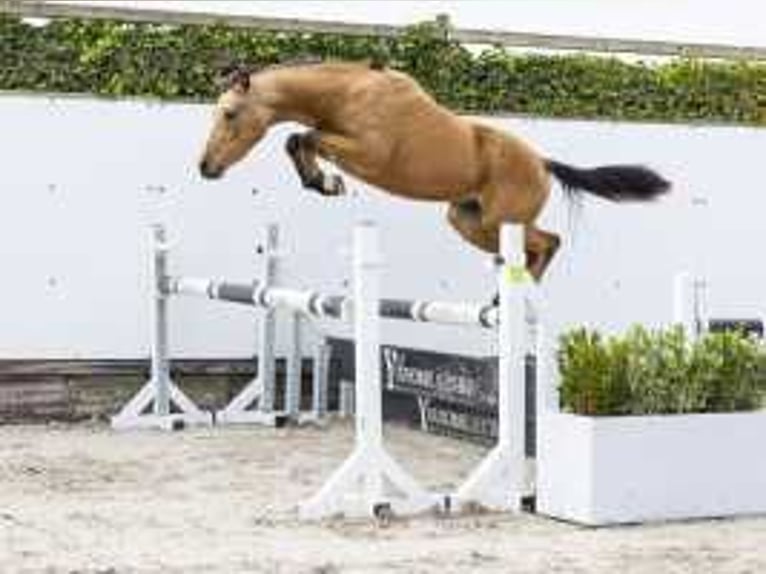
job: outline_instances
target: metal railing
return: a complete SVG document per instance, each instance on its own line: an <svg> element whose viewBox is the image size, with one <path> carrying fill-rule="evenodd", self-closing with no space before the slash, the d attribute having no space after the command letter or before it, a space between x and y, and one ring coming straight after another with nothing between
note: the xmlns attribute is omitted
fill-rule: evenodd
<svg viewBox="0 0 766 574"><path fill-rule="evenodd" d="M340 21L261 17L249 15L234 15L206 12L187 12L152 9L141 9L107 5L89 5L27 0L0 0L0 12L31 18L76 18L117 20L135 22L154 22L175 25L220 25L277 31L380 37L395 37L402 34L406 27L384 24L349 23ZM529 48L654 56L685 56L709 59L766 60L766 48L755 46L738 46L715 43L682 43L606 37L548 34L472 29L450 28L448 17L441 16L436 19L446 25L450 38L464 44L495 45L513 48Z"/></svg>

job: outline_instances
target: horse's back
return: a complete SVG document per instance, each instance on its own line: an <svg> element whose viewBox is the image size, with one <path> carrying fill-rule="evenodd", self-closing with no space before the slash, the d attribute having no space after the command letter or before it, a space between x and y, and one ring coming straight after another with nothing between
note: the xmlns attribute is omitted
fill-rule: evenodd
<svg viewBox="0 0 766 574"><path fill-rule="evenodd" d="M439 121L457 118L453 113L439 105L420 85L417 81L407 74L387 67L379 68L363 62L333 61L299 67L282 71L289 73L308 91L313 93L320 91L332 96L333 112L348 115L355 121L378 119L391 127L391 120L416 117L430 118Z"/></svg>
<svg viewBox="0 0 766 574"><path fill-rule="evenodd" d="M381 180L372 182L406 196L427 199L443 199L456 193L465 193L475 184L478 169L473 125L439 104L412 78L406 74L392 69L379 70L358 66L335 69L347 71L345 96L338 109L345 132L353 134L379 149L386 165L381 174Z"/></svg>
<svg viewBox="0 0 766 574"><path fill-rule="evenodd" d="M296 70L305 88L315 93L319 91L332 96L325 98L320 125L326 130L352 138L365 148L368 159L374 157L377 165L376 176L367 178L371 183L406 196L427 199L447 199L457 194L468 193L476 184L481 167L477 153L474 125L437 103L412 77L390 68L377 69L361 63L332 62L318 65L312 69Z"/></svg>

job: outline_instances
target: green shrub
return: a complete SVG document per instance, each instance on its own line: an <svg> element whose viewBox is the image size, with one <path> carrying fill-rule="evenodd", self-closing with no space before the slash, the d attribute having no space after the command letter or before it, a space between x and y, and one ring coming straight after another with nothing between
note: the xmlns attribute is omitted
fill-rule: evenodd
<svg viewBox="0 0 766 574"><path fill-rule="evenodd" d="M651 121L698 121L766 125L766 66L761 63L700 61L682 58L660 65L628 62L617 58L580 55L515 55L497 47L475 54L449 37L442 25L430 23L413 26L396 38L362 37L312 33L282 33L218 26L183 26L58 18L43 28L30 27L16 17L0 14L0 89L51 92L74 92L100 95L207 100L216 95L214 76L224 63L237 61L259 66L298 59L314 58L360 60L374 58L414 75L439 101L457 110L479 113L513 113L546 116Z"/></svg>
<svg viewBox="0 0 766 574"><path fill-rule="evenodd" d="M560 395L563 410L588 415L633 415L702 412L726 412L759 409L762 405L766 384L766 356L755 341L737 332L709 333L692 342L688 339L681 328L653 331L635 326L624 336L605 337L594 331L579 329L564 334L561 338L558 358L561 376Z"/></svg>

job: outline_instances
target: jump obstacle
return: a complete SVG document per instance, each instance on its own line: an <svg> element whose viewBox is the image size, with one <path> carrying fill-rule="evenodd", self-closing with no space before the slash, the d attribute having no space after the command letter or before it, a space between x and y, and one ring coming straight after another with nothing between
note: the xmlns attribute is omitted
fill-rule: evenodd
<svg viewBox="0 0 766 574"><path fill-rule="evenodd" d="M195 286L203 284L206 280L187 278L176 278L180 282L173 291L169 289L171 278L167 271L169 247L165 228L159 224L151 227L152 262L150 276L152 286L151 377L139 393L111 421L115 429L158 428L170 429L190 425L260 424L272 426L280 426L290 420L298 422L321 419L326 410L326 391L329 348L324 343L316 345L313 353L312 408L310 413L300 413L301 362L300 333L304 316L296 310L287 316L290 339L289 353L287 357L283 407L281 411L276 410L276 387L274 342L276 331L275 306L262 306L263 316L257 324L258 331L257 374L224 408L214 413L203 412L194 405L174 383L170 375L168 347L168 299L175 294L196 295ZM257 272L261 286L270 285L276 274L276 268L280 255L278 251L278 229L274 224L263 228L258 243L260 268Z"/></svg>
<svg viewBox="0 0 766 574"><path fill-rule="evenodd" d="M474 507L513 512L521 510L525 466L524 363L528 322L526 314L534 292L524 266L520 228L505 225L501 231L501 255L497 269L497 285L500 298L499 307L477 304L381 299L379 291L382 266L375 227L368 223L355 227L353 297L271 286L267 280L243 284L170 275L167 270L167 246L164 228L155 227L153 256L154 308L152 347L152 378L112 421L116 428L151 426L170 429L177 424L211 424L213 416L197 408L170 380L167 352L167 299L173 295L190 295L256 306L271 311L284 307L302 317L325 317L354 322L355 362L356 435L353 452L315 495L299 507L301 518L312 519L334 516L360 517L413 514L431 510L447 511ZM499 353L498 384L498 438L496 446L454 493L442 494L425 491L384 449L382 433L380 347L380 318L455 324L497 329ZM678 273L673 282L673 322L682 326L694 337L707 327L706 307L701 294L706 284L688 273ZM558 411L552 365L553 355L543 344L542 331L537 323L535 341L536 366L546 371L537 373L536 409L538 422L542 411ZM254 381L249 398L265 399L265 390ZM274 338L268 320L261 325L266 346ZM293 335L298 332L299 323L293 321ZM264 362L259 367L260 374L269 368ZM232 417L248 415L234 409Z"/></svg>
<svg viewBox="0 0 766 574"><path fill-rule="evenodd" d="M524 476L524 378L527 323L524 309L530 302L532 280L525 269L521 227L508 225L501 229L501 254L496 273L500 305L379 298L381 261L376 227L367 221L354 228L353 297L271 286L265 279L248 284L170 275L167 271L167 245L164 227L154 227L153 284L155 288L152 345L152 376L145 386L112 421L115 428L153 427L172 428L180 424L212 424L213 416L197 408L170 379L167 332L167 299L173 295L189 295L261 307L268 310L285 308L304 316L353 321L355 342L355 368L356 434L354 450L314 497L300 506L301 517L312 519L338 515L363 518L389 512L400 516L435 509L447 510L475 506L496 510L520 511ZM387 452L383 446L380 367L380 318L474 326L497 330L499 358L498 439L496 446L454 494L444 495L425 491ZM256 381L219 414L234 420L251 398L264 398L264 387ZM273 340L268 320L263 322L261 341ZM260 415L239 419L259 421ZM267 380L259 367L261 382Z"/></svg>

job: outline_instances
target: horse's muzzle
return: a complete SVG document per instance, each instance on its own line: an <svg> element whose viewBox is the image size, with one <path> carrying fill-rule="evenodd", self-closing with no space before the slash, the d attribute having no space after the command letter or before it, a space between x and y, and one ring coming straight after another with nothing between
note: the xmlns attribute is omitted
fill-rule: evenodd
<svg viewBox="0 0 766 574"><path fill-rule="evenodd" d="M217 179L221 177L223 173L223 169L214 167L206 160L202 160L199 164L199 171L201 176L206 179Z"/></svg>

